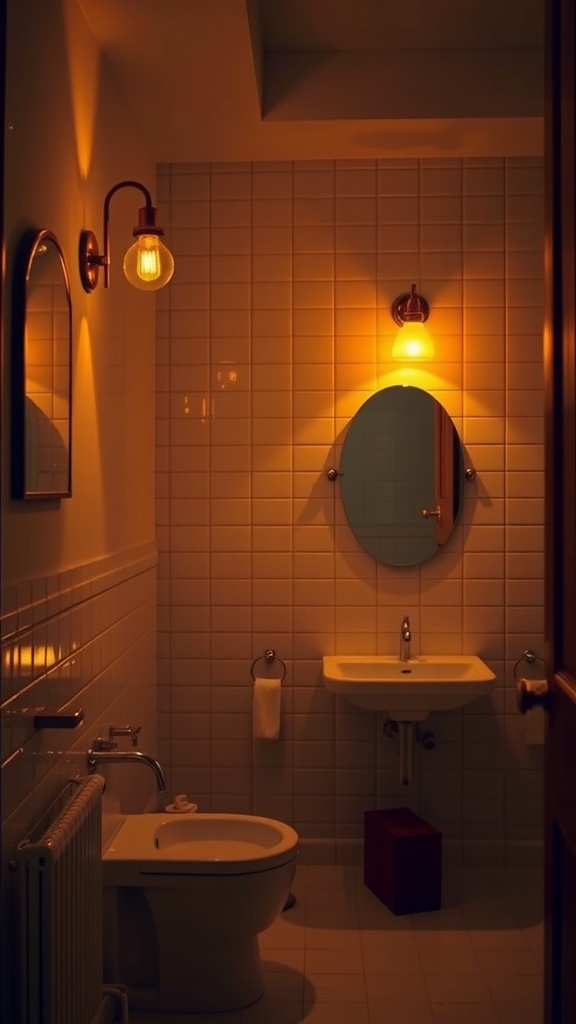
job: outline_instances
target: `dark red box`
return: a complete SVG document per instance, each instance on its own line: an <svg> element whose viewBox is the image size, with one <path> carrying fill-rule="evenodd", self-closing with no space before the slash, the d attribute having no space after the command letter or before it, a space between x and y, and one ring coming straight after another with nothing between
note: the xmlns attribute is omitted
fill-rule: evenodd
<svg viewBox="0 0 576 1024"><path fill-rule="evenodd" d="M364 884L396 915L440 909L441 904L442 864L442 833L406 807L393 809L366 811L364 823Z"/></svg>

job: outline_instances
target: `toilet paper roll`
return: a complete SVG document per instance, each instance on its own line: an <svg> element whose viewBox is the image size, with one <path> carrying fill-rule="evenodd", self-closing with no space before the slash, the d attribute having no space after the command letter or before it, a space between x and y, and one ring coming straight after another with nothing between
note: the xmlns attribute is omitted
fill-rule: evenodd
<svg viewBox="0 0 576 1024"><path fill-rule="evenodd" d="M279 738L280 728L281 682L280 678L255 678L253 692L253 734L254 738L275 739Z"/></svg>
<svg viewBox="0 0 576 1024"><path fill-rule="evenodd" d="M535 707L526 712L524 719L524 731L525 741L527 745L534 746L543 745L545 741L545 715L543 709L539 707Z"/></svg>
<svg viewBox="0 0 576 1024"><path fill-rule="evenodd" d="M520 681L528 693L541 697L547 693L548 685L546 678L532 678L522 677Z"/></svg>
<svg viewBox="0 0 576 1024"><path fill-rule="evenodd" d="M543 745L545 741L545 720L543 707L535 704L535 698L544 699L548 688L547 680L543 678L533 678L521 677L516 680L519 705L524 714L524 736L527 745Z"/></svg>

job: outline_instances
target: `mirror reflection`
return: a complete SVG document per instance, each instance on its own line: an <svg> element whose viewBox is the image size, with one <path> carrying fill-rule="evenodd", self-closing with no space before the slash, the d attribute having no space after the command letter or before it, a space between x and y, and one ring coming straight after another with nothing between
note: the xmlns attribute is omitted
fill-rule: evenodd
<svg viewBox="0 0 576 1024"><path fill-rule="evenodd" d="M14 498L50 498L71 496L71 308L69 282L65 259L57 238L51 231L43 230L24 239L22 250L22 268L17 274L15 297L16 324L14 360L14 431L15 437Z"/></svg>
<svg viewBox="0 0 576 1024"><path fill-rule="evenodd" d="M412 386L394 386L380 391L367 400L351 421L344 442L341 463L341 494L346 517L359 544L378 561L393 566L417 565L430 559L450 538L460 511L464 476L463 455L457 431L444 407L428 393Z"/></svg>

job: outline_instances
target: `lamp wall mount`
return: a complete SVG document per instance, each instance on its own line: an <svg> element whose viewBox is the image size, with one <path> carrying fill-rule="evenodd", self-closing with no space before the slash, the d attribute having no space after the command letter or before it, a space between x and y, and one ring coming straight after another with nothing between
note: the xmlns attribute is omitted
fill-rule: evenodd
<svg viewBox="0 0 576 1024"><path fill-rule="evenodd" d="M403 294L394 300L391 309L392 317L396 324L401 327L406 323L412 321L424 322L428 319L430 310L428 301L416 292L416 286L413 284L411 288L411 292Z"/></svg>
<svg viewBox="0 0 576 1024"><path fill-rule="evenodd" d="M80 233L79 252L79 269L82 286L86 292L90 293L95 289L98 283L100 266L104 266L104 256L99 254L99 246L97 238L93 231L86 229Z"/></svg>

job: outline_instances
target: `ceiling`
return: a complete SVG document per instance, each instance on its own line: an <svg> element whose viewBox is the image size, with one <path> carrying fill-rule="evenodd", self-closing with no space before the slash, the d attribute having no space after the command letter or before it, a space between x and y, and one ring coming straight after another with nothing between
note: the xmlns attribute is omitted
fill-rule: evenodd
<svg viewBox="0 0 576 1024"><path fill-rule="evenodd" d="M79 0L88 22L112 66L130 107L150 140L153 156L160 162L348 158L453 155L529 155L541 152L543 0L434 0L308 0L97 0Z"/></svg>

